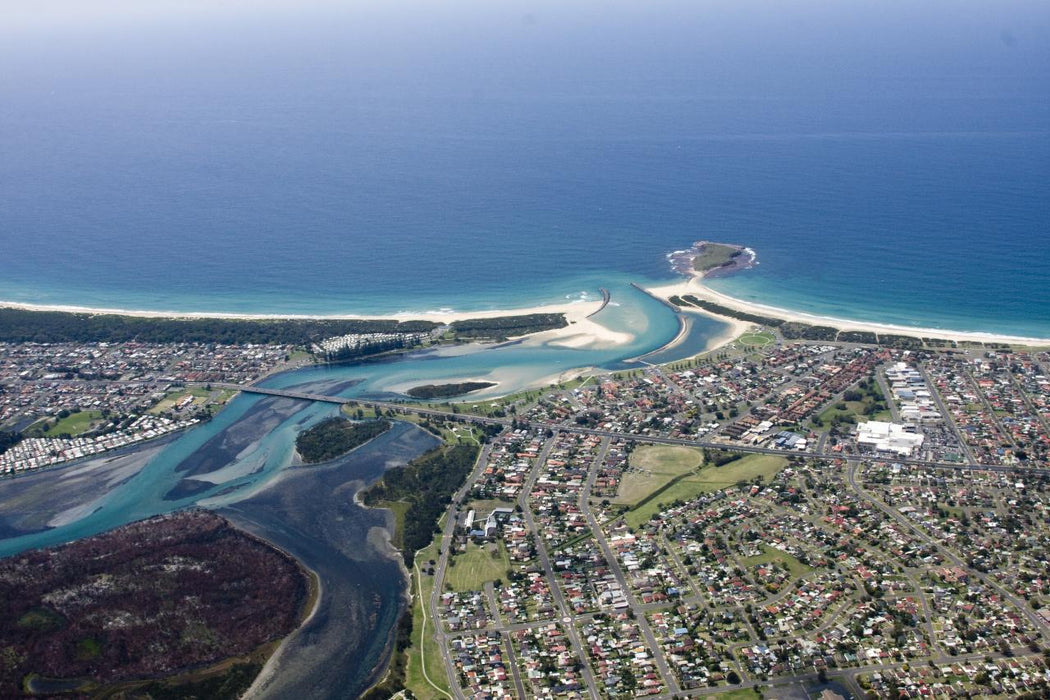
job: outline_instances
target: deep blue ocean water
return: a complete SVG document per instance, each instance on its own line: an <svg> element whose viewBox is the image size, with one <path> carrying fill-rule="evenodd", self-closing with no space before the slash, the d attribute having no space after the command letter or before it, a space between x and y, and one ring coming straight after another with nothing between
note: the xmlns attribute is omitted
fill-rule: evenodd
<svg viewBox="0 0 1050 700"><path fill-rule="evenodd" d="M89 21L15 19L0 46L0 300L140 309L308 313L385 313L411 310L505 308L596 294L598 286L669 279L665 254L702 238L743 243L758 251L759 268L716 284L726 292L776 305L847 318L1050 337L1050 6L1034 2L851 3L848 10L825 3L629 3L427 3L292 4L276 0L242 15L160 2L155 13L105 15L106 1Z"/></svg>

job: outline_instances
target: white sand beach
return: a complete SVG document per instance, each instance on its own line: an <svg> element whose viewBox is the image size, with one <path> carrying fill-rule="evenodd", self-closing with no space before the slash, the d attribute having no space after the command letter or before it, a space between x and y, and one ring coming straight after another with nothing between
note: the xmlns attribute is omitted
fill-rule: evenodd
<svg viewBox="0 0 1050 700"><path fill-rule="evenodd" d="M649 288L649 292L664 299L674 296L691 295L735 310L813 325L825 325L848 331L859 331L943 339L959 342L971 341L1043 347L1050 346L1050 338L1036 338L986 333L915 327L842 319L799 312L742 300L717 292L703 283L702 276L697 275L676 283ZM727 318L697 310L720 320L730 322ZM751 324L740 321L744 330ZM743 330L733 330L737 334Z"/></svg>
<svg viewBox="0 0 1050 700"><path fill-rule="evenodd" d="M630 334L612 330L587 317L602 306L601 300L562 303L521 308L477 311L444 311L410 312L388 315L347 314L329 315L261 314L210 312L151 311L59 305L43 305L4 301L0 301L0 308L11 308L29 311L119 315L144 318L198 319L207 318L237 320L390 320L401 321L420 320L446 324L456 321L537 314L565 314L568 326L527 336L529 344L547 343L564 347L597 349L613 347L631 342L635 338Z"/></svg>

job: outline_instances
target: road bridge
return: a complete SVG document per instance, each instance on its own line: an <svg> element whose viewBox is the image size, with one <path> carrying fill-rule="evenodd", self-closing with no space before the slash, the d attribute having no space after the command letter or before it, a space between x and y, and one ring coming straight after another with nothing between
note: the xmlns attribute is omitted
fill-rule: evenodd
<svg viewBox="0 0 1050 700"><path fill-rule="evenodd" d="M548 429L642 443L692 447L786 457L818 458L840 460L851 464L878 461L930 469L961 471L987 471L1025 475L1050 476L1050 468L1009 466L988 464L943 462L911 458L885 457L861 454L829 454L825 452L804 452L759 446L631 433L589 428L573 424L549 423L472 415L422 407L414 404L346 397L256 386L213 382L210 386L244 392L310 401L367 407L403 413L412 413L444 420L482 425L497 425L509 427L515 424L541 430Z"/></svg>

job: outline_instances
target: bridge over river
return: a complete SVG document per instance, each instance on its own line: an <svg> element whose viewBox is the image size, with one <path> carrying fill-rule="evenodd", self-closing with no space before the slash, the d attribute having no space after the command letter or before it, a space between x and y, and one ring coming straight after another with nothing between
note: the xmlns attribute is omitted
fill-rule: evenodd
<svg viewBox="0 0 1050 700"><path fill-rule="evenodd" d="M922 468L964 471L990 471L1023 475L1050 475L1050 468L1004 466L1000 465L952 463L909 458L881 458L873 455L841 454L829 454L825 452L806 452L720 442L629 433L589 428L572 424L514 420L504 418L486 417L427 408L413 404L336 396L229 383L212 383L210 386L249 393L318 402L375 408L402 413L412 413L444 420L482 425L499 425L508 427L525 423L531 428L611 438L644 443L692 447L788 457L835 459L850 463L886 461Z"/></svg>

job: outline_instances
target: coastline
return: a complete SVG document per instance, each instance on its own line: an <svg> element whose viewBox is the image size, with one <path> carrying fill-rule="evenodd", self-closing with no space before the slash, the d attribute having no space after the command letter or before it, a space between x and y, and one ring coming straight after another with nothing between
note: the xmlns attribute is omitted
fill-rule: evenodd
<svg viewBox="0 0 1050 700"><path fill-rule="evenodd" d="M44 305L0 300L0 309L13 309L32 312L52 312L97 315L111 315L141 318L189 320L196 319L214 319L252 321L306 320L350 320L429 321L443 325L458 321L485 319L537 314L563 314L568 322L565 327L524 336L530 344L546 343L563 347L581 349L604 349L628 343L636 339L633 335L609 329L591 318L604 308L609 301L604 298L599 300L567 302L518 308L460 312L452 310L401 313L388 315L346 314L315 315L164 311L85 307L70 305Z"/></svg>
<svg viewBox="0 0 1050 700"><path fill-rule="evenodd" d="M919 338L935 338L960 342L993 343L1039 347L1050 346L1050 338L1038 338L974 331L963 331L918 327L844 319L801 312L743 300L721 293L704 284L702 274L694 273L690 278L674 283L646 288L651 293L669 301L671 297L689 295L742 312L775 317L786 321L806 324L831 326L841 331L860 331L908 336ZM702 314L730 323L732 319L698 309L682 309ZM745 329L752 324L740 321Z"/></svg>

